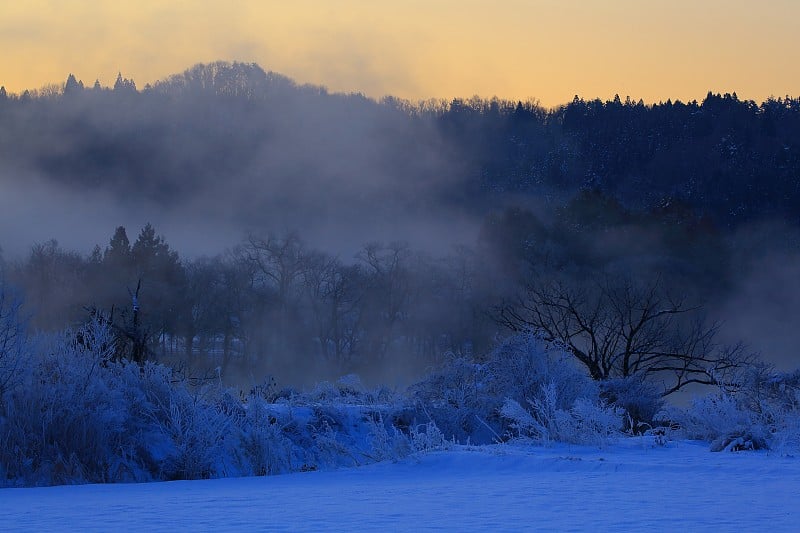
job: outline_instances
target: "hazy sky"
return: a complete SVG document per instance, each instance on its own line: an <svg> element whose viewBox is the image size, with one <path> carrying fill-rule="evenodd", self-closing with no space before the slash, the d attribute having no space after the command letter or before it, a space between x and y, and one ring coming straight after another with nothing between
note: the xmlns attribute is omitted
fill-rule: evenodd
<svg viewBox="0 0 800 533"><path fill-rule="evenodd" d="M358 91L374 97L390 94L412 99L478 95L523 99L535 97L548 106L566 102L575 96L610 98L615 92L652 102L668 98L701 99L707 91L737 92L740 97L761 100L769 96L800 95L800 2L796 0L496 0L406 0L395 2L376 0L139 0L132 2L93 0L27 0L23 2L3 1L0 10L0 82L12 93L54 82L62 83L70 71L89 85L96 77L105 85L112 84L118 71L135 80L139 87L198 63L221 59L254 62L303 82L323 84L336 91Z"/></svg>

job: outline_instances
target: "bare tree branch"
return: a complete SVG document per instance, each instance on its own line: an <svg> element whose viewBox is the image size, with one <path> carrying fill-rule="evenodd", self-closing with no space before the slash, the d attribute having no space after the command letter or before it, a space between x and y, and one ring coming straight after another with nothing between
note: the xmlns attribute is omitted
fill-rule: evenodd
<svg viewBox="0 0 800 533"><path fill-rule="evenodd" d="M586 367L593 378L598 380L641 375L651 380L663 382L664 395L671 394L693 383L711 384L724 386L729 383L736 370L752 359L741 346L731 349L720 346L714 341L719 324L709 324L702 318L702 306L687 304L684 299L669 293L658 278L646 286L624 278L604 275L600 282L576 283L535 281L529 284L524 295L517 302L504 304L495 311L495 321L513 331L532 331L546 340L559 342Z"/></svg>

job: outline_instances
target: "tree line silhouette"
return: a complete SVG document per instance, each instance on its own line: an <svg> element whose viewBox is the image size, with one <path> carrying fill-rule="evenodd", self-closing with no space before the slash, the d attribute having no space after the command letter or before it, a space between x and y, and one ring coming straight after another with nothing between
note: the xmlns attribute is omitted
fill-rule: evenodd
<svg viewBox="0 0 800 533"><path fill-rule="evenodd" d="M761 103L709 92L703 101L646 103L617 97L609 101L576 99L550 110L535 103L477 98L413 103L389 97L376 101L357 94L329 94L324 87L302 85L252 64L219 62L195 67L140 89L120 74L112 88L86 87L71 74L65 83L12 95L0 90L0 155L9 167L34 171L62 184L97 187L125 197L144 197L167 204L189 200L205 189L216 188L238 197L248 193L253 204L262 205L279 196L284 205L321 207L308 199L308 190L325 183L338 200L362 208L378 201L408 209L433 209L445 205L471 209L488 207L511 195L562 196L586 189L599 191L634 209L650 209L678 203L724 227L733 227L766 216L800 219L800 99L789 97L771 98ZM260 221L259 208L243 204L240 214L250 222Z"/></svg>
<svg viewBox="0 0 800 533"><path fill-rule="evenodd" d="M98 246L87 256L62 249L55 240L33 246L26 259L9 264L7 277L23 290L34 329L50 330L84 322L91 317L103 316L120 334L117 357L135 360L152 359L188 366L195 374L214 370L227 378L251 380L269 373L279 375L287 382L301 383L360 370L365 376L392 371L398 379L411 377L454 351L465 356L489 347L489 319L482 311L488 289L474 270L478 267L473 255L464 248L440 259L415 252L405 243L368 243L349 262L307 246L296 233L252 235L226 253L211 258L181 259L148 223L131 244L124 227L118 227L105 248Z"/></svg>

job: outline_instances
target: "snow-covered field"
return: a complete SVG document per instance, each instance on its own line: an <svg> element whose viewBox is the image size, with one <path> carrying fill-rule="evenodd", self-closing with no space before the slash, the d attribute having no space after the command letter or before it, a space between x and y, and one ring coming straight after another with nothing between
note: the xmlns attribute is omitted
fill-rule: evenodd
<svg viewBox="0 0 800 533"><path fill-rule="evenodd" d="M710 453L707 444L680 440L661 447L640 439L625 439L607 450L561 445L546 448L511 445L472 447L460 446L399 461L325 472L309 472L267 477L133 484L92 485L0 490L0 514L2 531L162 531L166 530L235 531L417 531L421 530L486 531L556 530L561 531L800 531L800 459L761 452Z"/></svg>

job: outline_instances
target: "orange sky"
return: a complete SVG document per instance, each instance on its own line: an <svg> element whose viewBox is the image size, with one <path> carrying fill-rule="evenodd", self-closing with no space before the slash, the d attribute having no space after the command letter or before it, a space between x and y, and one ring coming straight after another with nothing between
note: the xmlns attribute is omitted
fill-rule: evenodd
<svg viewBox="0 0 800 533"><path fill-rule="evenodd" d="M303 82L322 84L336 91L354 91L377 97L390 94L414 100L479 95L518 99L537 98L547 107L567 102L574 96L610 98L616 93L650 102L667 99L702 99L707 91L737 92L740 97L762 100L769 96L800 95L800 1L794 0L581 0L406 0L391 3L380 0L139 0L132 2L89 0L27 0L23 2L3 2L0 11L0 83L13 93L55 82L62 83L70 71L86 83L112 84L118 71L135 80L139 87L198 63L220 59L250 61Z"/></svg>

